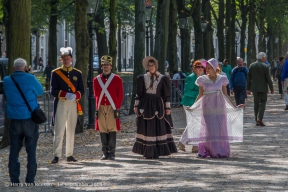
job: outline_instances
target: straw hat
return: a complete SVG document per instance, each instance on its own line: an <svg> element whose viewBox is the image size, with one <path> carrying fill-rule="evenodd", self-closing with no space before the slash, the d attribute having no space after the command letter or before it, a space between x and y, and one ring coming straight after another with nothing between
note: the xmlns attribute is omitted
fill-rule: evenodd
<svg viewBox="0 0 288 192"><path fill-rule="evenodd" d="M154 60L154 62L156 66L156 71L158 68L158 62L155 58L151 56L148 56L143 59L142 64L145 70L148 70L148 66L147 68L148 62L150 60Z"/></svg>

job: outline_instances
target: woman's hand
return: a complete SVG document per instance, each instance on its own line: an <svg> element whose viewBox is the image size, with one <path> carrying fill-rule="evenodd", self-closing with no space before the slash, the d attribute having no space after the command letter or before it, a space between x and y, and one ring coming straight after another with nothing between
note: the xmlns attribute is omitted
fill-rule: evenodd
<svg viewBox="0 0 288 192"><path fill-rule="evenodd" d="M241 104L235 107L239 108L244 108L245 106L245 104Z"/></svg>
<svg viewBox="0 0 288 192"><path fill-rule="evenodd" d="M170 115L171 113L171 109L166 109L166 115Z"/></svg>
<svg viewBox="0 0 288 192"><path fill-rule="evenodd" d="M134 113L137 114L138 108L139 107L134 107Z"/></svg>

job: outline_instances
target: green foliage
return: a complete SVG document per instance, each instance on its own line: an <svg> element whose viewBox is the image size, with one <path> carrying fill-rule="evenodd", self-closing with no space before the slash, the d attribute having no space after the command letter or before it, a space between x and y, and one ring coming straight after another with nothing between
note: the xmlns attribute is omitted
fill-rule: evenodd
<svg viewBox="0 0 288 192"><path fill-rule="evenodd" d="M51 9L50 4L51 0L31 0L31 7L32 11L31 16L32 19L31 24L31 28L34 29L43 29L48 28L49 22L50 11ZM74 4L75 0L55 0L53 1L58 1L58 12L55 14L58 14L58 22L60 23L64 21L65 20L68 25L67 25L69 30L73 29L74 27L75 6Z"/></svg>

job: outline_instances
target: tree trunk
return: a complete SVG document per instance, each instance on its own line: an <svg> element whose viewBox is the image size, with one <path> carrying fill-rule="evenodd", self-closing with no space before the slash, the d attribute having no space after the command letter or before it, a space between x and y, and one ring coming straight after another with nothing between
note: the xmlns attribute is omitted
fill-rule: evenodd
<svg viewBox="0 0 288 192"><path fill-rule="evenodd" d="M116 30L117 26L116 17L116 0L110 0L110 25L109 42L109 55L113 58L112 63L112 72L115 73L116 73L116 61L117 55L116 44L117 46L116 37Z"/></svg>
<svg viewBox="0 0 288 192"><path fill-rule="evenodd" d="M10 45L7 48L7 53L9 53L8 75L12 74L13 63L16 58L22 58L26 60L28 65L31 63L30 58L30 45L31 47L30 41L31 35L30 37L31 14L31 0L11 0L7 1L5 5L7 10L7 14L9 15L9 25L5 26L9 28L6 38ZM5 115L4 126L4 133L1 144L0 149L4 148L9 145L10 141L9 140L9 128L10 122Z"/></svg>
<svg viewBox="0 0 288 192"><path fill-rule="evenodd" d="M145 56L145 16L144 12L145 4L146 0L135 0L135 43L136 41L134 48L134 63L133 84L133 90L129 114L133 114L135 112L133 111L136 93L136 90L137 78L139 75L144 73L144 70L142 65L142 61Z"/></svg>
<svg viewBox="0 0 288 192"><path fill-rule="evenodd" d="M120 16L120 14L118 14L118 27L117 31L118 29L118 35L117 33L118 39L118 45L117 43L118 47L118 54L117 52L118 56L118 65L117 63L118 72L121 72L121 67L122 69L121 65L122 61L120 60L122 60L122 56L121 51L122 50L121 45L122 45L121 40L122 39L121 36L121 30L122 24Z"/></svg>
<svg viewBox="0 0 288 192"><path fill-rule="evenodd" d="M207 22L208 22L206 32L205 30L203 42L204 44L204 58L210 58L214 57L214 53L213 36L214 30L212 25L211 14L209 7L210 0L202 0L202 11Z"/></svg>
<svg viewBox="0 0 288 192"><path fill-rule="evenodd" d="M168 38L167 55L167 59L169 64L169 68L170 74L175 70L178 70L177 55L177 42L176 38L177 34L177 4L176 0L170 0L170 5L169 24L169 33Z"/></svg>
<svg viewBox="0 0 288 192"><path fill-rule="evenodd" d="M154 51L154 37L153 30L154 30L153 26L154 28L153 23L151 19L150 24L151 22L149 32L150 34L149 35L150 39L149 37L150 45L150 54L151 56Z"/></svg>
<svg viewBox="0 0 288 192"><path fill-rule="evenodd" d="M267 37L269 37L269 39L267 43L267 53L266 51L267 56L267 60L271 65L271 62L273 59L274 40L272 34L272 28L270 23L268 23L267 32Z"/></svg>
<svg viewBox="0 0 288 192"><path fill-rule="evenodd" d="M183 62L184 60L183 67L184 67L183 70L184 73L189 72L191 72L190 63L191 63L190 52L191 48L190 44L191 42L190 31L191 31L189 27L188 26L183 30L185 31L184 34L185 38L184 45L185 49L184 50L184 58Z"/></svg>
<svg viewBox="0 0 288 192"><path fill-rule="evenodd" d="M255 25L256 9L255 0L250 0L250 12L249 16L248 31L248 38L247 55L247 65L250 65L253 61L254 63L256 59L256 55L255 38L256 34L255 33Z"/></svg>
<svg viewBox="0 0 288 192"><path fill-rule="evenodd" d="M219 10L218 14L217 29L218 44L219 56L218 60L221 61L223 61L225 57L225 53L224 34L223 32L224 28L224 0L219 0ZM225 28L226 30L226 27Z"/></svg>
<svg viewBox="0 0 288 192"><path fill-rule="evenodd" d="M225 56L226 54L226 59L228 59L230 65L232 61L231 59L231 55L232 51L231 52L232 46L231 41L233 40L232 37L232 33L233 29L232 28L234 28L235 28L235 23L232 23L231 20L231 0L226 0L226 17L225 21L226 21L225 23L228 30L227 32L226 39L226 45L225 49L226 53ZM231 29L231 27L232 25L232 27Z"/></svg>
<svg viewBox="0 0 288 192"><path fill-rule="evenodd" d="M203 36L201 26L201 5L200 1L196 0L198 1L193 2L195 3L195 7L193 12L192 15L193 22L194 26L194 30L195 44L195 60L202 59L204 56L203 38Z"/></svg>
<svg viewBox="0 0 288 192"><path fill-rule="evenodd" d="M99 24L99 28L96 28L97 46L98 50L99 64L98 74L100 74L102 73L101 64L101 60L100 60L103 55L107 55L108 53L108 49L106 35L106 30L104 30L100 32L101 29L105 28L104 19L104 8L102 4L99 10L98 10L96 15L95 16L94 21Z"/></svg>
<svg viewBox="0 0 288 192"><path fill-rule="evenodd" d="M236 26L236 13L237 15L235 0L231 0L231 8L230 6L231 12L231 21L230 26L229 26L231 30L230 29L231 35L231 44L230 42L231 48L230 50L231 52L230 56L231 54L230 64L233 69L237 64L237 57L238 57L237 53L239 49L238 45L239 41L239 39L238 38L236 43L236 40L235 29L239 27ZM236 49L237 47L237 51Z"/></svg>
<svg viewBox="0 0 288 192"><path fill-rule="evenodd" d="M240 45L240 57L244 59L245 61L245 49L247 52L247 47L245 46L246 44L246 27L247 23L248 19L247 21L247 16L249 9L248 9L246 4L244 3L247 1L241 0L240 3L241 19L242 21L241 26L241 30L240 34L241 32Z"/></svg>
<svg viewBox="0 0 288 192"><path fill-rule="evenodd" d="M52 61L52 63L56 68L57 66L57 29L58 7L59 0L51 0L50 3L51 10L50 11L49 28L49 32L48 49L48 60Z"/></svg>
<svg viewBox="0 0 288 192"><path fill-rule="evenodd" d="M265 24L266 26L265 20L265 16L263 10L264 12L263 8L260 8L260 10L258 22L259 35L258 42L258 52L265 52L266 54L266 48L265 31Z"/></svg>
<svg viewBox="0 0 288 192"><path fill-rule="evenodd" d="M163 74L164 74L165 70L165 65L167 49L168 37L168 28L169 14L169 10L170 0L158 0L157 7L156 27L155 44L154 52L153 56L158 60L158 71Z"/></svg>
<svg viewBox="0 0 288 192"><path fill-rule="evenodd" d="M86 10L88 6L88 4L87 0L76 0L76 5L75 24L75 28L76 50L76 57L77 59L74 67L82 71L82 73L85 91L87 87L88 66L89 58L89 50L90 46L92 46L90 37L89 36L87 28L88 25L87 18ZM85 111L85 100L86 94L80 101L81 106L83 107L83 111L84 113L80 118L80 125L77 125L76 129L76 133L81 133L83 132ZM89 93L84 93L87 94Z"/></svg>

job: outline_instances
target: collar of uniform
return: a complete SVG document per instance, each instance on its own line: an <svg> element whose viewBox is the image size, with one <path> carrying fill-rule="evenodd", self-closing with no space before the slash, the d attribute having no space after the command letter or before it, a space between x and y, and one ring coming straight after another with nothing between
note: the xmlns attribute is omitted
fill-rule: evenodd
<svg viewBox="0 0 288 192"><path fill-rule="evenodd" d="M72 66L68 67L68 68L62 65L61 69L65 71L70 72L74 69L73 68Z"/></svg>
<svg viewBox="0 0 288 192"><path fill-rule="evenodd" d="M111 73L110 73L107 75L106 76L103 72L102 74L102 77L106 79L108 79L110 77Z"/></svg>

